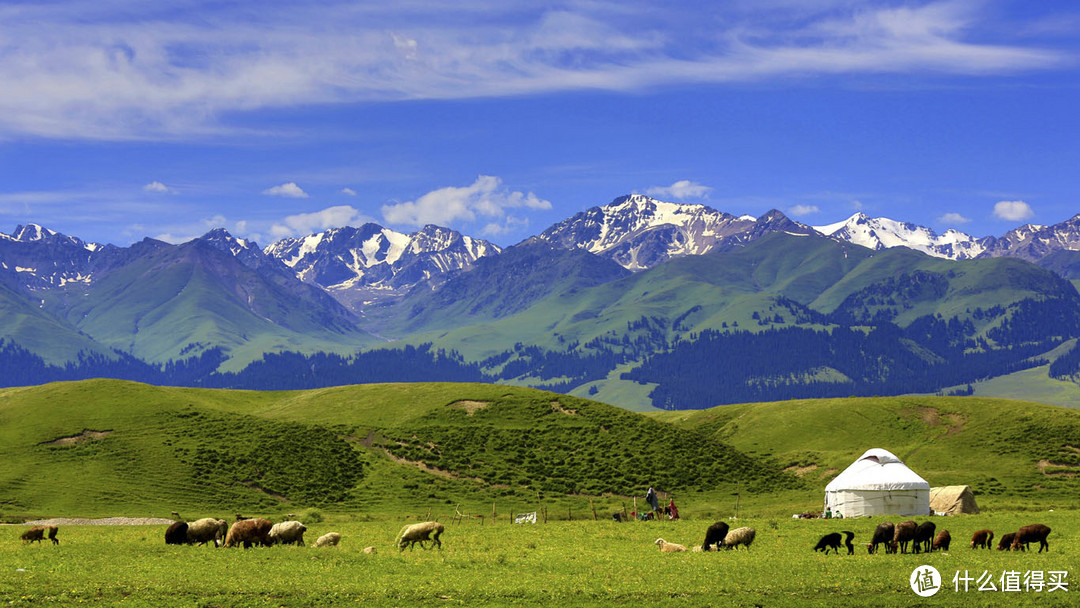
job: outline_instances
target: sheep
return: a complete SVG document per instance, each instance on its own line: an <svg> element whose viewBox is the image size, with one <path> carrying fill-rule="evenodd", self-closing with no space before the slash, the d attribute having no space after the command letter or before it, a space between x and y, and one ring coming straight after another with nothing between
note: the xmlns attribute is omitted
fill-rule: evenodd
<svg viewBox="0 0 1080 608"><path fill-rule="evenodd" d="M177 521L172 523L167 529L165 533L165 543L169 545L175 545L188 544L187 533L189 525L185 522L181 521Z"/></svg>
<svg viewBox="0 0 1080 608"><path fill-rule="evenodd" d="M377 548L373 546L368 546L363 549L363 553L368 554L377 554Z"/></svg>
<svg viewBox="0 0 1080 608"><path fill-rule="evenodd" d="M753 528L747 527L742 527L729 531L724 539L723 544L727 549L733 549L740 545L745 546L748 550L755 537L756 532Z"/></svg>
<svg viewBox="0 0 1080 608"><path fill-rule="evenodd" d="M723 546L725 538L728 532L729 527L727 523L720 521L714 523L707 528L705 540L702 545L703 551L709 551L713 545Z"/></svg>
<svg viewBox="0 0 1080 608"><path fill-rule="evenodd" d="M342 537L341 533L331 532L319 537L312 546L315 547L329 547L338 545Z"/></svg>
<svg viewBox="0 0 1080 608"><path fill-rule="evenodd" d="M992 542L994 536L994 532L988 529L984 529L975 532L972 537L970 547L973 549L978 548L993 549Z"/></svg>
<svg viewBox="0 0 1080 608"><path fill-rule="evenodd" d="M304 545L303 535L306 530L306 526L301 522L293 520L273 525L268 535L269 544L295 544L299 547Z"/></svg>
<svg viewBox="0 0 1080 608"><path fill-rule="evenodd" d="M828 554L829 548L833 549L835 553L839 554L839 549L841 545L841 533L837 532L824 535L818 542L814 549L816 551L824 551L825 556ZM848 531L842 531L842 534L846 535L846 541L843 542L848 548L849 555L854 553L854 547L852 541L855 533Z"/></svg>
<svg viewBox="0 0 1080 608"><path fill-rule="evenodd" d="M1008 533L1002 536L996 549L1000 551L1009 551L1013 543L1016 533Z"/></svg>
<svg viewBox="0 0 1080 608"><path fill-rule="evenodd" d="M1046 539L1052 529L1042 524L1034 524L1021 527L1015 534L1011 547L1014 550L1022 550L1026 551L1029 543L1038 541L1040 545L1039 554L1044 550L1049 551L1049 546Z"/></svg>
<svg viewBox="0 0 1080 608"><path fill-rule="evenodd" d="M916 530L918 526L915 521L908 520L896 525L893 540L890 546L894 554L898 547L903 555L907 553L908 544L914 538Z"/></svg>
<svg viewBox="0 0 1080 608"><path fill-rule="evenodd" d="M918 525L912 540L913 542L913 553L918 554L922 551L928 553L930 552L936 526L933 522L927 521Z"/></svg>
<svg viewBox="0 0 1080 608"><path fill-rule="evenodd" d="M59 544L59 540L56 538L58 531L58 527L51 525L46 527L48 531L48 537L52 542L54 544Z"/></svg>
<svg viewBox="0 0 1080 608"><path fill-rule="evenodd" d="M43 541L46 527L42 526L34 526L24 532L21 536L23 543L26 544L33 542L39 542Z"/></svg>
<svg viewBox="0 0 1080 608"><path fill-rule="evenodd" d="M941 530L934 539L932 545L931 550L937 550L948 551L951 543L951 535L948 530Z"/></svg>
<svg viewBox="0 0 1080 608"><path fill-rule="evenodd" d="M872 535L872 540L867 544L868 553L873 554L877 551L878 545L884 544L886 547L886 553L891 553L889 543L893 538L895 531L895 525L891 522L883 522L876 527Z"/></svg>
<svg viewBox="0 0 1080 608"><path fill-rule="evenodd" d="M421 547L424 547L423 542L429 540L433 541L433 546L437 546L441 549L441 544L439 537L445 529L443 524L433 521L430 521L404 526L395 540L395 544L402 552L407 546L411 549L414 544L419 542Z"/></svg>
<svg viewBox="0 0 1080 608"><path fill-rule="evenodd" d="M252 544L271 545L268 536L273 524L268 520L259 518L241 520L232 524L227 533L225 540L225 547L232 547L242 543L245 549L250 548Z"/></svg>
<svg viewBox="0 0 1080 608"><path fill-rule="evenodd" d="M191 544L198 544L203 545L212 541L214 547L218 547L224 540L228 530L228 525L225 520L210 518L202 518L188 524L187 535L187 542Z"/></svg>
<svg viewBox="0 0 1080 608"><path fill-rule="evenodd" d="M661 552L684 552L688 549L683 545L673 543L669 543L661 539L657 539L654 543L659 547Z"/></svg>

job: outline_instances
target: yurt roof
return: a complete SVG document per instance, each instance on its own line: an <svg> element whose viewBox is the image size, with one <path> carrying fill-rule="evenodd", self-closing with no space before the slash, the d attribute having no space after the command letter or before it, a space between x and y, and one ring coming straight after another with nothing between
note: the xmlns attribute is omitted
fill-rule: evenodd
<svg viewBox="0 0 1080 608"><path fill-rule="evenodd" d="M877 490L888 491L893 490L930 489L930 484L905 465L901 460L889 451L877 447L867 451L829 483L826 487L827 492L847 490Z"/></svg>

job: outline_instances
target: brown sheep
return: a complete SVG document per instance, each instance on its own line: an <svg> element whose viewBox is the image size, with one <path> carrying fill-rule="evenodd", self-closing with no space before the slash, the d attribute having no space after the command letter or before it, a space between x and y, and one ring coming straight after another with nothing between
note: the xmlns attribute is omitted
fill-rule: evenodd
<svg viewBox="0 0 1080 608"><path fill-rule="evenodd" d="M24 532L21 536L23 543L26 544L33 542L39 542L43 541L46 528L43 526L34 526Z"/></svg>
<svg viewBox="0 0 1080 608"><path fill-rule="evenodd" d="M54 544L59 544L59 540L57 539L58 527L53 525L49 525L51 526L47 526L48 533L48 537L52 542Z"/></svg>
<svg viewBox="0 0 1080 608"><path fill-rule="evenodd" d="M188 544L187 533L189 527L187 523L182 521L178 521L172 523L167 529L165 533L165 543L169 545L173 545Z"/></svg>
<svg viewBox="0 0 1080 608"><path fill-rule="evenodd" d="M1040 542L1039 554L1045 549L1048 552L1050 548L1046 539L1052 529L1042 524L1034 524L1021 527L1015 534L1011 547L1014 550L1027 550L1027 546L1032 542Z"/></svg>
<svg viewBox="0 0 1080 608"><path fill-rule="evenodd" d="M937 550L948 551L951 543L951 535L948 530L941 530L934 539L931 550Z"/></svg>
<svg viewBox="0 0 1080 608"><path fill-rule="evenodd" d="M918 554L921 552L929 553L931 550L936 526L933 522L927 521L918 525L916 529L915 534L912 540L913 544L913 553Z"/></svg>
<svg viewBox="0 0 1080 608"><path fill-rule="evenodd" d="M988 529L984 529L975 532L972 537L970 547L973 549L978 548L993 549L992 542L994 536L994 532Z"/></svg>
<svg viewBox="0 0 1080 608"><path fill-rule="evenodd" d="M908 543L914 539L916 530L918 525L915 521L908 520L896 525L893 539L893 543L891 547L894 553L895 553L898 546L901 553L906 555L907 551Z"/></svg>
<svg viewBox="0 0 1080 608"><path fill-rule="evenodd" d="M874 554L877 550L878 545L883 544L886 546L886 552L889 553L889 543L893 538L895 531L895 525L891 522L883 522L876 527L874 531L870 542L867 547L869 553Z"/></svg>
<svg viewBox="0 0 1080 608"><path fill-rule="evenodd" d="M250 548L252 544L259 544L265 546L270 546L270 542L268 537L273 524L270 520L259 518L236 521L229 529L226 535L225 546L230 547L236 546L242 543L245 549Z"/></svg>
<svg viewBox="0 0 1080 608"><path fill-rule="evenodd" d="M996 549L1000 551L1002 550L1009 551L1013 543L1016 533L1008 533L1002 536Z"/></svg>

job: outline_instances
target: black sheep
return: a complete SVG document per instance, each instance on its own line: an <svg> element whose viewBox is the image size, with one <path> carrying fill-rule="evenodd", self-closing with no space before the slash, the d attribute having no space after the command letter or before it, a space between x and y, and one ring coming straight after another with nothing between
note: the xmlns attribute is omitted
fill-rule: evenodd
<svg viewBox="0 0 1080 608"><path fill-rule="evenodd" d="M842 543L842 537L840 532L828 533L822 537L814 548L815 551L823 551L827 555L830 548L838 554ZM847 536L846 543L849 554L855 553L852 541L855 533L848 531L841 532Z"/></svg>
<svg viewBox="0 0 1080 608"><path fill-rule="evenodd" d="M167 529L165 533L165 540L166 544L187 544L187 534L188 524L185 522L179 521L171 524Z"/></svg>
<svg viewBox="0 0 1080 608"><path fill-rule="evenodd" d="M878 545L883 544L886 546L886 552L889 553L889 543L893 539L895 531L893 522L885 522L878 525L874 530L871 541L867 546L869 554L873 554L877 551Z"/></svg>
<svg viewBox="0 0 1080 608"><path fill-rule="evenodd" d="M723 542L728 532L729 526L724 522L716 522L707 528L705 539L702 546L702 551L710 551L713 545L719 547L723 546Z"/></svg>
<svg viewBox="0 0 1080 608"><path fill-rule="evenodd" d="M921 552L930 553L932 548L936 526L933 522L927 521L917 525L913 539L913 553L918 554Z"/></svg>

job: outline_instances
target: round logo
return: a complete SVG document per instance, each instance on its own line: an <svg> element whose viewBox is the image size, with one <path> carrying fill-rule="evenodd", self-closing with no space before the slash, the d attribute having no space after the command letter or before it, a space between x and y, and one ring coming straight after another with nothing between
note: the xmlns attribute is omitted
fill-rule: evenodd
<svg viewBox="0 0 1080 608"><path fill-rule="evenodd" d="M927 565L923 565L916 568L912 573L910 577L910 585L912 590L918 595L922 597L929 597L934 595L941 589L941 578L940 574L936 568Z"/></svg>

